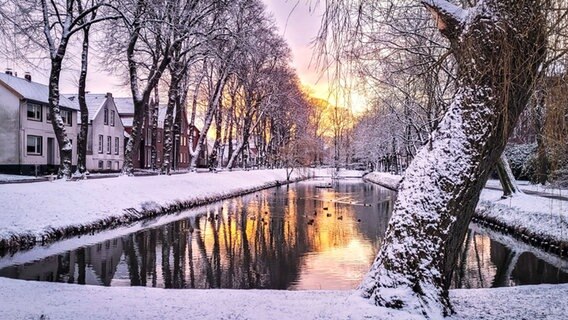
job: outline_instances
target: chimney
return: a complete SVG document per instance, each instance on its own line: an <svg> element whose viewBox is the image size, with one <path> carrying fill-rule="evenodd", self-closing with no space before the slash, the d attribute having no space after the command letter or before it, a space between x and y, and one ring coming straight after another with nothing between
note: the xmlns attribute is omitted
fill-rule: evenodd
<svg viewBox="0 0 568 320"><path fill-rule="evenodd" d="M13 74L12 69L11 68L7 68L5 72L6 74L12 76Z"/></svg>
<svg viewBox="0 0 568 320"><path fill-rule="evenodd" d="M31 73L29 72L25 72L24 79L28 81L29 82L33 81L32 80Z"/></svg>
<svg viewBox="0 0 568 320"><path fill-rule="evenodd" d="M105 98L113 98L112 93L108 92L107 92L105 96Z"/></svg>

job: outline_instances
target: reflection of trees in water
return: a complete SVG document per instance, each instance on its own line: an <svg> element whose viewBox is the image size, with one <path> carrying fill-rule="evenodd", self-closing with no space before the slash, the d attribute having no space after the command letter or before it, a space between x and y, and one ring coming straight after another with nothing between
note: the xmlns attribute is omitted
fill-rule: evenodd
<svg viewBox="0 0 568 320"><path fill-rule="evenodd" d="M43 260L25 268L13 267L0 270L0 274L18 278L109 285L115 280L117 285L152 286L171 288L264 288L287 289L298 277L302 266L301 259L308 252L318 252L346 245L355 237L362 236L373 243L383 235L388 223L390 202L382 202L377 205L377 199L384 196L380 189L360 184L340 184L337 190L318 190L312 187L283 188L276 192L269 190L247 197L237 198L209 208L205 215L185 219L156 228L145 230ZM340 196L345 202L331 202ZM312 218L316 222L312 225L307 224ZM365 203L373 204L373 207L364 207ZM348 202L355 202L360 205L352 205ZM345 218L339 222L339 215Z"/></svg>
<svg viewBox="0 0 568 320"><path fill-rule="evenodd" d="M490 239L487 235L477 234L470 229L458 261L458 267L453 276L453 288L477 288L500 287L515 285L522 285L546 283L568 283L568 274L538 258L531 253L513 250L497 241Z"/></svg>

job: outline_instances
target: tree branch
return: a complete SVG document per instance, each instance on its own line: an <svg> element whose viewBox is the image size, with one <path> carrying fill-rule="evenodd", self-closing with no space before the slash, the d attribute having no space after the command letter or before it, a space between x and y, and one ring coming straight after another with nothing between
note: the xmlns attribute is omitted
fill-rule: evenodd
<svg viewBox="0 0 568 320"><path fill-rule="evenodd" d="M437 27L441 33L449 39L452 40L456 39L461 33L469 11L444 0L423 0L422 3L431 13L437 24Z"/></svg>

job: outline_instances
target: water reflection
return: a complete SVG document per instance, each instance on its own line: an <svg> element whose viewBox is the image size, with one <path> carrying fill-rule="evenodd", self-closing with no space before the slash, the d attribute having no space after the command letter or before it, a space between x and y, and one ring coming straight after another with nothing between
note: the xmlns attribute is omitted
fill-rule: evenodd
<svg viewBox="0 0 568 320"><path fill-rule="evenodd" d="M321 183L308 182L264 191L209 206L199 215L157 227L151 228L28 263L6 267L0 270L0 276L23 279L109 286L147 286L169 288L260 288L300 290L309 289L351 289L357 286L373 261L387 227L394 194L384 189L358 181L343 181L330 188L317 188ZM527 284L568 282L568 262L560 260L565 267L555 267L523 249L491 239L489 235L473 228L466 239L454 277L454 288L494 287Z"/></svg>
<svg viewBox="0 0 568 320"><path fill-rule="evenodd" d="M246 288L297 289L350 289L356 287L371 263L389 220L393 192L358 181L343 181L330 188L316 188L317 183L301 183L291 187L282 187L212 205L201 215L103 242L23 265L8 267L0 270L0 275L14 278L112 286L149 286L169 288Z"/></svg>
<svg viewBox="0 0 568 320"><path fill-rule="evenodd" d="M538 249L522 244L511 238L499 236L506 244L491 239L491 231L476 227L472 227L468 232L458 263L458 268L454 271L453 288L479 288L500 287L548 283L549 284L568 283L568 261L563 260L556 256L543 252ZM534 253L539 253L542 257L537 257ZM551 264L544 260L549 259Z"/></svg>

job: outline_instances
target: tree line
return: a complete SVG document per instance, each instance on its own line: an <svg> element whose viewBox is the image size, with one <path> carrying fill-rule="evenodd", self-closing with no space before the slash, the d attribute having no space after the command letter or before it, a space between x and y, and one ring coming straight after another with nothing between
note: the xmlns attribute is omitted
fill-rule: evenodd
<svg viewBox="0 0 568 320"><path fill-rule="evenodd" d="M457 64L450 44L431 22L430 14L419 1L405 0L393 0L365 6L365 14L361 16L358 37L341 53L342 60L350 62L351 71L368 89L372 102L369 109L359 117L353 134L364 139L356 139L353 152L354 157L382 171L402 172L409 164L419 149L429 141L431 132L436 128L457 90ZM511 136L506 152L507 157L517 178L529 179L539 183L568 181L568 108L564 92L567 85L567 38L564 31L568 25L566 0L556 0L545 3L547 44L548 51L535 86L535 91ZM474 6L480 1L454 1L462 6Z"/></svg>
<svg viewBox="0 0 568 320"><path fill-rule="evenodd" d="M213 166L235 167L239 163L269 167L306 165L314 160L313 155L322 153L323 144L311 139L318 138L313 101L301 84L295 70L290 66L291 52L260 0L68 0L64 1L30 0L0 0L3 38L11 45L4 49L10 55L26 59L39 53L48 56L50 64L49 91L49 110L61 157L59 177L72 177L72 146L61 117L59 104L61 71L71 62L69 45L81 44L78 98L82 120L77 142L79 172L84 174L86 160L88 111L85 99L89 63L94 53L110 73L121 76L130 89L134 107L134 116L131 134L126 146L123 173L130 175L134 172L133 157L139 152L144 119L151 99L168 101L164 123L164 157L160 171L168 174L174 165L173 150L179 150L180 141L174 138L180 134L182 110L187 110L189 125L200 130L199 137L191 136L189 143L192 168L196 167L198 156L206 146L208 137L215 137L209 160ZM156 138L157 115L152 115L152 138ZM256 163L250 163L248 156L254 148ZM152 167L156 166L157 150L152 150ZM217 159L229 159L224 164Z"/></svg>

